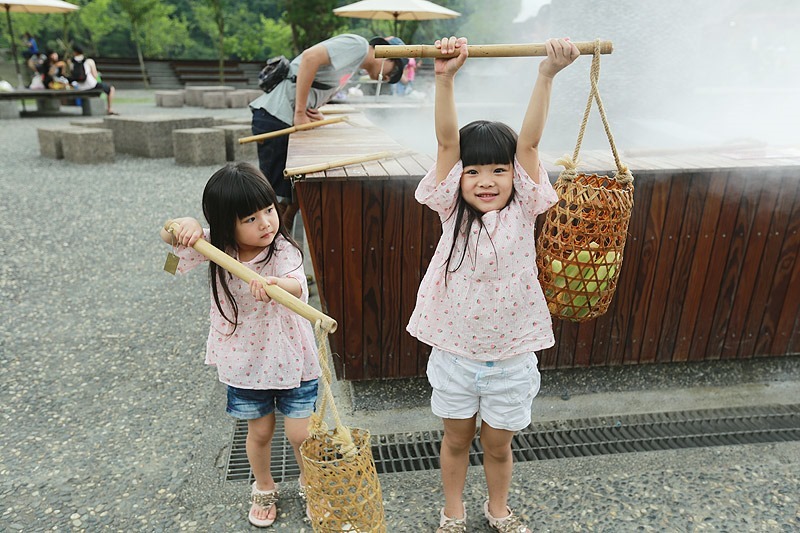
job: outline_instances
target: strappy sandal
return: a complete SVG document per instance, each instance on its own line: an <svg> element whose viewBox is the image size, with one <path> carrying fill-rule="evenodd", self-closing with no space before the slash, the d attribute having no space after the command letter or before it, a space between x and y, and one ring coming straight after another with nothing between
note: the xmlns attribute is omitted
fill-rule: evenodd
<svg viewBox="0 0 800 533"><path fill-rule="evenodd" d="M444 508L441 509L440 514L440 524L437 533L466 533L466 508L464 504L464 514L463 518L453 518L447 517L444 513Z"/></svg>
<svg viewBox="0 0 800 533"><path fill-rule="evenodd" d="M491 515L489 511L489 502L487 498L484 504L484 514L489 523L490 527L502 533L530 533L530 529L524 524L523 524L518 516L514 515L509 506L506 507L509 512L509 515L501 518L496 518Z"/></svg>
<svg viewBox="0 0 800 533"><path fill-rule="evenodd" d="M256 527L267 527L272 525L277 517L277 506L276 511L275 518L259 519L253 515L253 511L256 505L266 510L268 514L270 509L275 506L278 500L279 494L277 486L273 490L263 491L258 489L254 480L251 491L251 503L252 503L248 517L249 522Z"/></svg>

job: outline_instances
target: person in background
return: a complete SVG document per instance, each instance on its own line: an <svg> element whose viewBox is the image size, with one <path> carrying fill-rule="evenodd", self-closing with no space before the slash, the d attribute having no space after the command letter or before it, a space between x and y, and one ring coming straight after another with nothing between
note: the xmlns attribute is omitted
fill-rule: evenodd
<svg viewBox="0 0 800 533"><path fill-rule="evenodd" d="M258 135L320 120L325 118L317 109L333 98L352 76L363 68L374 81L381 77L383 81L394 84L400 81L407 59L378 59L374 57L374 45L405 44L398 38L386 38L376 37L369 41L360 36L352 34L342 34L328 39L309 48L292 60L289 75L270 92L260 96L250 103L253 135ZM284 135L258 143L259 166L277 194L285 226L291 231L299 205L293 197L292 185L283 175L287 158L289 135Z"/></svg>
<svg viewBox="0 0 800 533"><path fill-rule="evenodd" d="M413 83L415 78L415 74L417 66L417 62L415 58L408 58L408 63L405 68L400 82L397 86L397 94L401 96L408 96L413 90Z"/></svg>
<svg viewBox="0 0 800 533"><path fill-rule="evenodd" d="M110 116L118 114L112 110L112 102L115 91L114 86L104 82L100 81L100 77L94 60L85 56L83 50L80 46L73 46L74 55L72 61L72 73L69 79L75 89L91 89L98 87L107 95L107 112Z"/></svg>
<svg viewBox="0 0 800 533"><path fill-rule="evenodd" d="M64 71L66 67L66 63L59 58L59 54L53 50L48 50L43 61L37 68L38 73L41 75L43 87L49 89L54 89L59 90L69 88L69 81L64 75Z"/></svg>
<svg viewBox="0 0 800 533"><path fill-rule="evenodd" d="M449 37L434 42L444 54L459 53L453 58L435 60L435 129L437 140L437 163L419 183L414 197L438 213L442 224L442 235L419 288L416 305L406 331L432 348L426 372L432 388L431 405L433 413L443 419L444 430L440 458L445 504L439 514L439 533L466 532L466 509L463 497L470 451L480 414L480 439L484 453L484 469L488 495L482 510L490 528L507 533L530 533L530 529L507 506L513 466L511 442L515 434L531 423L532 400L541 386L536 353L555 344L550 314L537 276L534 229L537 216L559 200L539 159L538 147L544 130L555 75L579 56L578 48L567 39L547 40L547 57L541 63L519 134L504 123L482 120L472 122L459 129L454 94L454 78L469 56L466 38Z"/></svg>
<svg viewBox="0 0 800 533"><path fill-rule="evenodd" d="M32 57L33 57L39 54L38 46L37 42L29 32L24 32L22 42L25 47L25 50L23 50L22 54L27 63Z"/></svg>

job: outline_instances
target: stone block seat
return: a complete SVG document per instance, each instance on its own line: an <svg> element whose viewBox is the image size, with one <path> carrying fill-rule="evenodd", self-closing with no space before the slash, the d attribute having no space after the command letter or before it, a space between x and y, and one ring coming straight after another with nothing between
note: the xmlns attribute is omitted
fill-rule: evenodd
<svg viewBox="0 0 800 533"><path fill-rule="evenodd" d="M253 143L239 144L238 139L252 135L252 128L248 125L227 124L214 127L224 132L225 136L226 157L228 161L246 161L257 162L258 158L257 151L257 143Z"/></svg>
<svg viewBox="0 0 800 533"><path fill-rule="evenodd" d="M205 93L212 92L223 92L234 91L236 87L223 85L187 85L185 88L185 105L199 107L203 107L203 97Z"/></svg>
<svg viewBox="0 0 800 533"><path fill-rule="evenodd" d="M250 90L238 90L224 93L226 98L227 107L232 108L247 108L252 99Z"/></svg>
<svg viewBox="0 0 800 533"><path fill-rule="evenodd" d="M209 109L222 109L227 108L226 92L222 91L213 91L209 92L206 92L202 94L203 102L203 107Z"/></svg>
<svg viewBox="0 0 800 533"><path fill-rule="evenodd" d="M223 165L226 161L225 132L217 128L199 127L195 128L177 129L172 132L172 141L176 164L183 165Z"/></svg>
<svg viewBox="0 0 800 533"><path fill-rule="evenodd" d="M113 131L115 150L119 153L126 153L151 158L173 157L173 149L172 132L177 129L196 128L207 128L214 125L213 117L193 116L174 116L161 114L154 115L126 116L109 116L104 118L104 127Z"/></svg>
<svg viewBox="0 0 800 533"><path fill-rule="evenodd" d="M179 108L184 106L185 98L185 90L161 90L159 91L155 91L155 102L157 107Z"/></svg>
<svg viewBox="0 0 800 533"><path fill-rule="evenodd" d="M37 133L41 156L54 159L64 159L62 140L64 132L74 128L67 126L57 126L55 127L45 127L37 128Z"/></svg>
<svg viewBox="0 0 800 533"><path fill-rule="evenodd" d="M113 162L115 157L113 134L112 130L99 128L77 127L63 131L62 136L62 143L64 159L71 162L81 164L92 164Z"/></svg>

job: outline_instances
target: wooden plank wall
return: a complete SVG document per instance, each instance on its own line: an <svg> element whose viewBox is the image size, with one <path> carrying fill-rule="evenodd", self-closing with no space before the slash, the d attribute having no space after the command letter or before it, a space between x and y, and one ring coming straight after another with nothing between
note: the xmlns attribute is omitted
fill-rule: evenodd
<svg viewBox="0 0 800 533"><path fill-rule="evenodd" d="M791 355L800 353L800 286L800 259L800 170L796 167L759 167L751 168L637 172L635 202L617 293L606 315L582 324L555 321L557 345L540 353L541 368L559 368L637 364Z"/></svg>
<svg viewBox="0 0 800 533"><path fill-rule="evenodd" d="M776 356L800 354L800 167L758 167L729 169L656 170L636 172L635 201L617 293L606 315L582 324L554 320L557 344L540 354L540 366L544 369ZM412 338L404 330L414 306L417 288L433 253L441 231L437 215L413 200L417 178L352 181L310 181L297 184L313 262L324 308L340 325L332 340L338 377L353 380L423 376L430 348Z"/></svg>

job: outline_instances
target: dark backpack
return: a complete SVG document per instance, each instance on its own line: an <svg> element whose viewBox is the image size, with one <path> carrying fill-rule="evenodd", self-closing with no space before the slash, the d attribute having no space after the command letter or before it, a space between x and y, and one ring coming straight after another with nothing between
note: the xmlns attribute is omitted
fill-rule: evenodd
<svg viewBox="0 0 800 533"><path fill-rule="evenodd" d="M288 76L290 69L290 62L286 57L281 55L268 60L265 66L259 74L259 87L266 93L270 93L279 84L284 80L288 79L295 84L296 76ZM334 87L314 81L312 87L319 90L328 90Z"/></svg>
<svg viewBox="0 0 800 533"><path fill-rule="evenodd" d="M85 58L80 61L73 59L72 63L73 67L72 72L72 76L70 77L70 81L81 82L85 81L87 78L86 70L84 64Z"/></svg>

